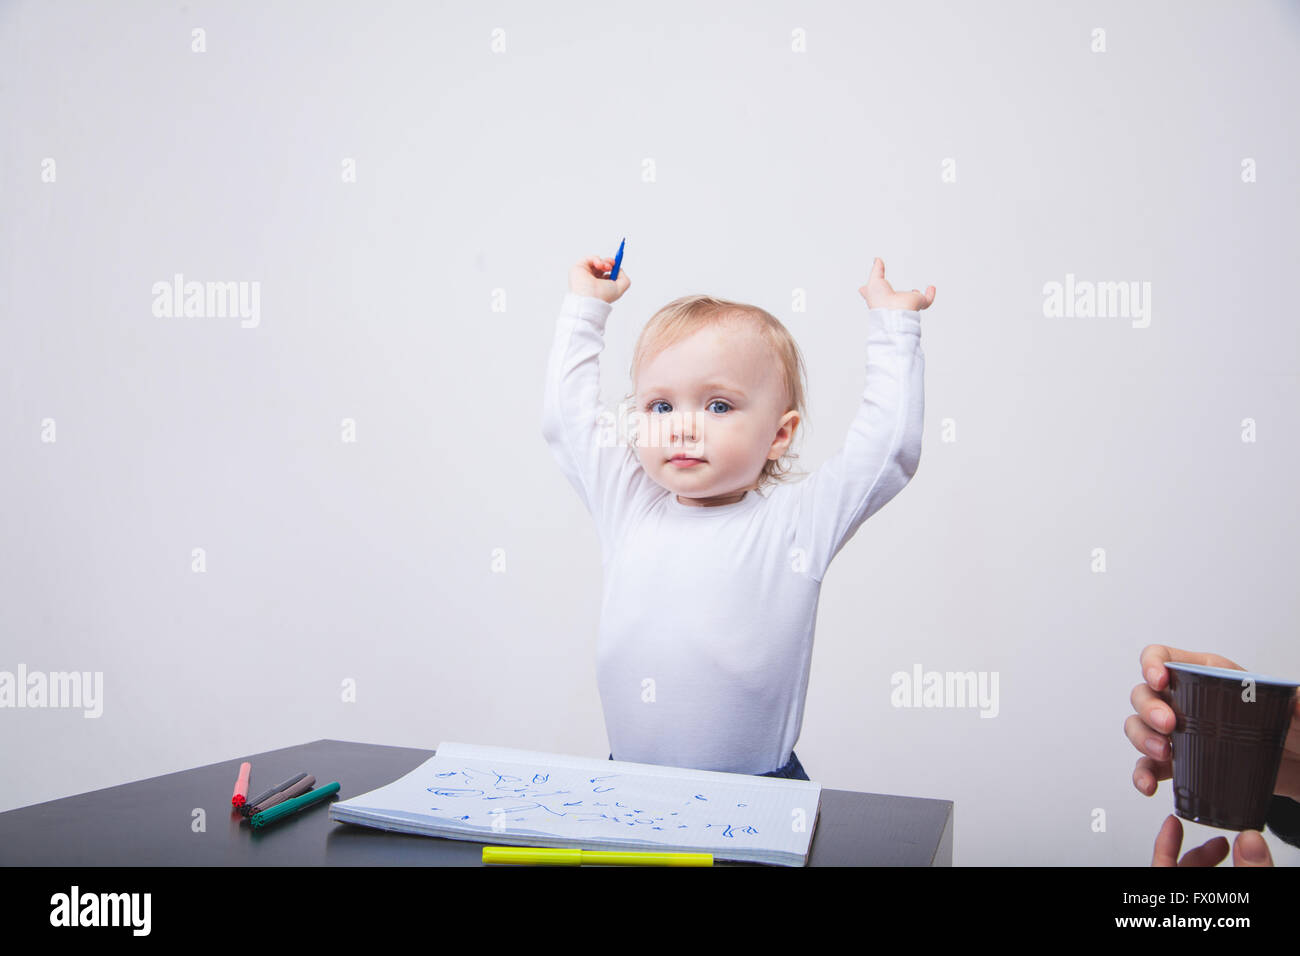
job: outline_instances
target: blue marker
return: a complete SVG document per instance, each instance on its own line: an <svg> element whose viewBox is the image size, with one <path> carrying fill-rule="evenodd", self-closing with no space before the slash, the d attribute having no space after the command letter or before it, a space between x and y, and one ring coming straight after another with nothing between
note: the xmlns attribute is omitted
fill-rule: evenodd
<svg viewBox="0 0 1300 956"><path fill-rule="evenodd" d="M623 255L625 243L625 237L621 242L617 253L612 271L609 277L612 281L617 279Z"/></svg>

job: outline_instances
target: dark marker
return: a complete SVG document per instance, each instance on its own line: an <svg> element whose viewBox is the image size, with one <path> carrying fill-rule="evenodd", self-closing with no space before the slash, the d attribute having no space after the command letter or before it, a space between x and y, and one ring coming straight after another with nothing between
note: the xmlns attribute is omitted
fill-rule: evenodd
<svg viewBox="0 0 1300 956"><path fill-rule="evenodd" d="M241 814L246 817L251 815L253 808L284 790L286 790L307 776L307 773L300 773L276 786L267 789L254 798L247 801L240 809Z"/></svg>

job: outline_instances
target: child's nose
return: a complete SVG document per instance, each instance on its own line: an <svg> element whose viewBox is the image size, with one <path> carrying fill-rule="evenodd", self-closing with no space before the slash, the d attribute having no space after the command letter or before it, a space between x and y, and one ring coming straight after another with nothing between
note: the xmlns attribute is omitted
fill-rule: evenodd
<svg viewBox="0 0 1300 956"><path fill-rule="evenodd" d="M694 440L698 437L696 433L698 431L696 418L692 413L686 412L684 413L675 413L672 422L672 437L674 441L680 438L684 440Z"/></svg>

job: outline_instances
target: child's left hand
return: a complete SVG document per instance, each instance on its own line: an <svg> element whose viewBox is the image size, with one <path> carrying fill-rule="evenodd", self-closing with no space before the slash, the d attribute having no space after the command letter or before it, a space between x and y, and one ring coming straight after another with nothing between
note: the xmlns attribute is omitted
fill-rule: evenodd
<svg viewBox="0 0 1300 956"><path fill-rule="evenodd" d="M916 310L926 309L934 300L937 289L933 286L929 286L924 294L915 288L909 292L895 292L884 276L884 264L881 259L875 258L868 283L858 289L866 300L869 308Z"/></svg>

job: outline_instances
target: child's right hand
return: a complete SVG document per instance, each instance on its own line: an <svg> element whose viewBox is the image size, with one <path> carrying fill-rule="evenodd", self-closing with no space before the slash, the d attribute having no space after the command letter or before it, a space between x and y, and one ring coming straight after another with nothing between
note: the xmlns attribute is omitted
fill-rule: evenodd
<svg viewBox="0 0 1300 956"><path fill-rule="evenodd" d="M612 303L621 297L630 286L630 279L626 270L620 266L618 280L611 280L605 277L613 269L614 259L602 257L589 257L578 262L571 269L569 277L569 291L579 295L600 299L606 302Z"/></svg>

